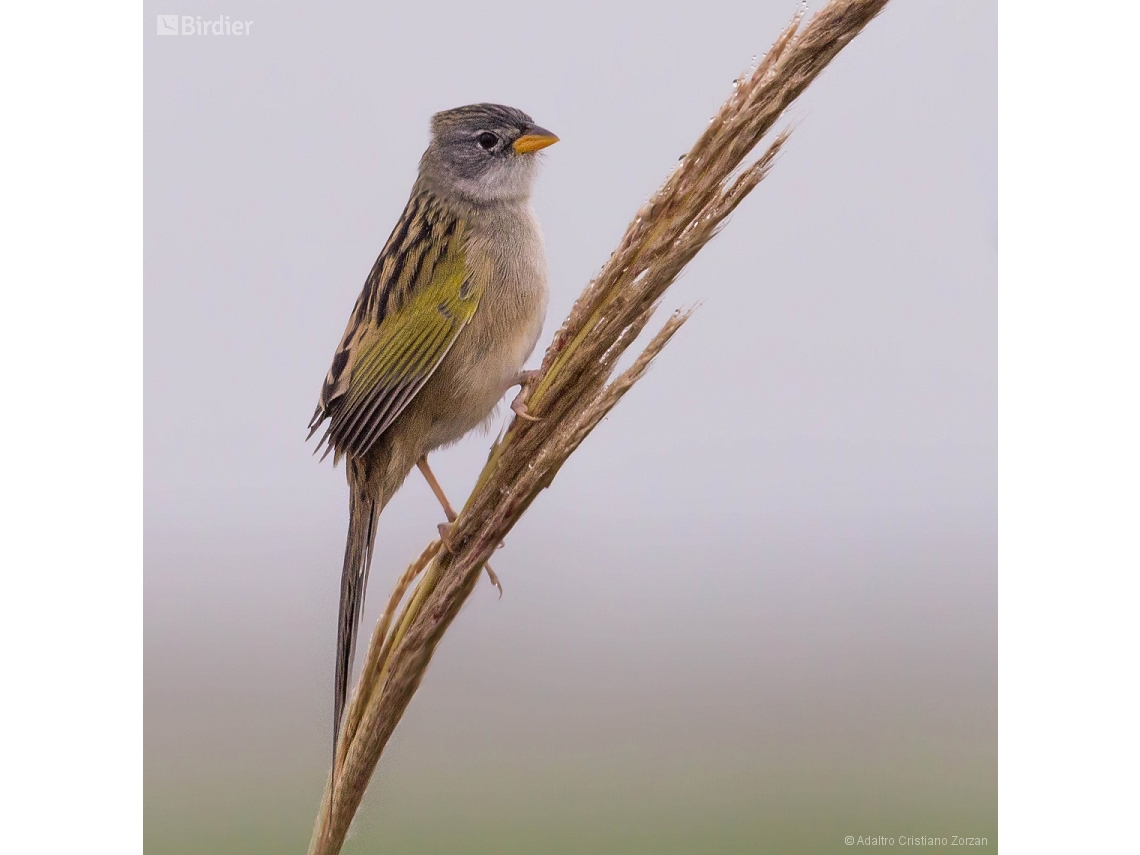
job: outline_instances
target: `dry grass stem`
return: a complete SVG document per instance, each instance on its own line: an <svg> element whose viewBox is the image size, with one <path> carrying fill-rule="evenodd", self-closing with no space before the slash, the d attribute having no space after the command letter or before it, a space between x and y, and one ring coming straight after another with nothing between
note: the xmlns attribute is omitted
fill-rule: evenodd
<svg viewBox="0 0 1140 855"><path fill-rule="evenodd" d="M310 855L337 854L383 750L421 680L438 643L472 589L490 555L571 454L643 374L690 314L674 313L625 372L611 380L616 363L649 322L663 294L686 265L722 227L727 217L767 174L790 132L778 133L757 160L743 163L788 107L835 56L886 4L888 0L833 0L801 29L802 14L795 17L752 73L737 80L730 95L689 152L632 220L617 248L579 298L548 349L526 405L539 422L516 418L491 450L488 461L449 534L452 551L442 550L438 541L431 543L401 578L374 633L337 747L335 786L326 789L309 850ZM413 581L423 575L397 620L393 616Z"/></svg>

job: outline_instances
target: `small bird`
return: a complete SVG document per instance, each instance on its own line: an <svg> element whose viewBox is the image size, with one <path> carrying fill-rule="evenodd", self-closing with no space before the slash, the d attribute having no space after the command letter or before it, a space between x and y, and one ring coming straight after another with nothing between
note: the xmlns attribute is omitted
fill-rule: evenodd
<svg viewBox="0 0 1140 855"><path fill-rule="evenodd" d="M414 466L419 466L451 521L455 515L427 464L426 456L488 421L506 390L529 381L522 367L532 353L544 323L548 297L544 243L530 200L538 165L536 153L559 140L518 109L484 102L437 113L431 119L431 135L406 207L367 277L323 385L308 436L328 421L318 447L334 453L334 466L343 456L350 492L348 533L342 572L334 688L334 752L342 721L378 518ZM526 418L521 392L511 409Z"/></svg>

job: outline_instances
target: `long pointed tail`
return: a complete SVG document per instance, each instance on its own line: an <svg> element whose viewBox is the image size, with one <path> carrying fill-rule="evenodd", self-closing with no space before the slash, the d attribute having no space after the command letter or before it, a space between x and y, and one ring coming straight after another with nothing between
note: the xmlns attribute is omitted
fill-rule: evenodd
<svg viewBox="0 0 1140 855"><path fill-rule="evenodd" d="M349 526L342 572L335 673L333 747L335 754L347 698L348 684L352 669L357 632L362 614L378 519L385 499L374 480L368 478L367 463L351 459L347 463L350 498Z"/></svg>

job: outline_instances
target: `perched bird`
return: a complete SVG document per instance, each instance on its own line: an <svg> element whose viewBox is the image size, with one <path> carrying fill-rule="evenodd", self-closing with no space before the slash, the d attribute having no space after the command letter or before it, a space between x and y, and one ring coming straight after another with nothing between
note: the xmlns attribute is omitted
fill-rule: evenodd
<svg viewBox="0 0 1140 855"><path fill-rule="evenodd" d="M548 296L543 238L529 200L538 167L536 152L559 140L518 109L492 104L475 104L437 113L431 119L431 137L406 206L364 284L321 391L309 436L328 421L318 447L345 459L350 493L348 534L343 564L335 670L334 747L339 734L379 514L417 463L451 519L454 515L426 463L426 454L455 442L488 419L507 390L528 380L522 369L534 348L544 322ZM512 408L526 416L518 397Z"/></svg>

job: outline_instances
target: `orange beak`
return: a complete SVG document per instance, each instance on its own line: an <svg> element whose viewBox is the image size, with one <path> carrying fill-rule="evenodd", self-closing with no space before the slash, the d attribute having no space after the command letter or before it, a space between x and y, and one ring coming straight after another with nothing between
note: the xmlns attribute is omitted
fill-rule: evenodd
<svg viewBox="0 0 1140 855"><path fill-rule="evenodd" d="M535 127L528 133L518 138L513 144L513 150L519 154L531 153L547 147L559 141L557 136L541 127Z"/></svg>

